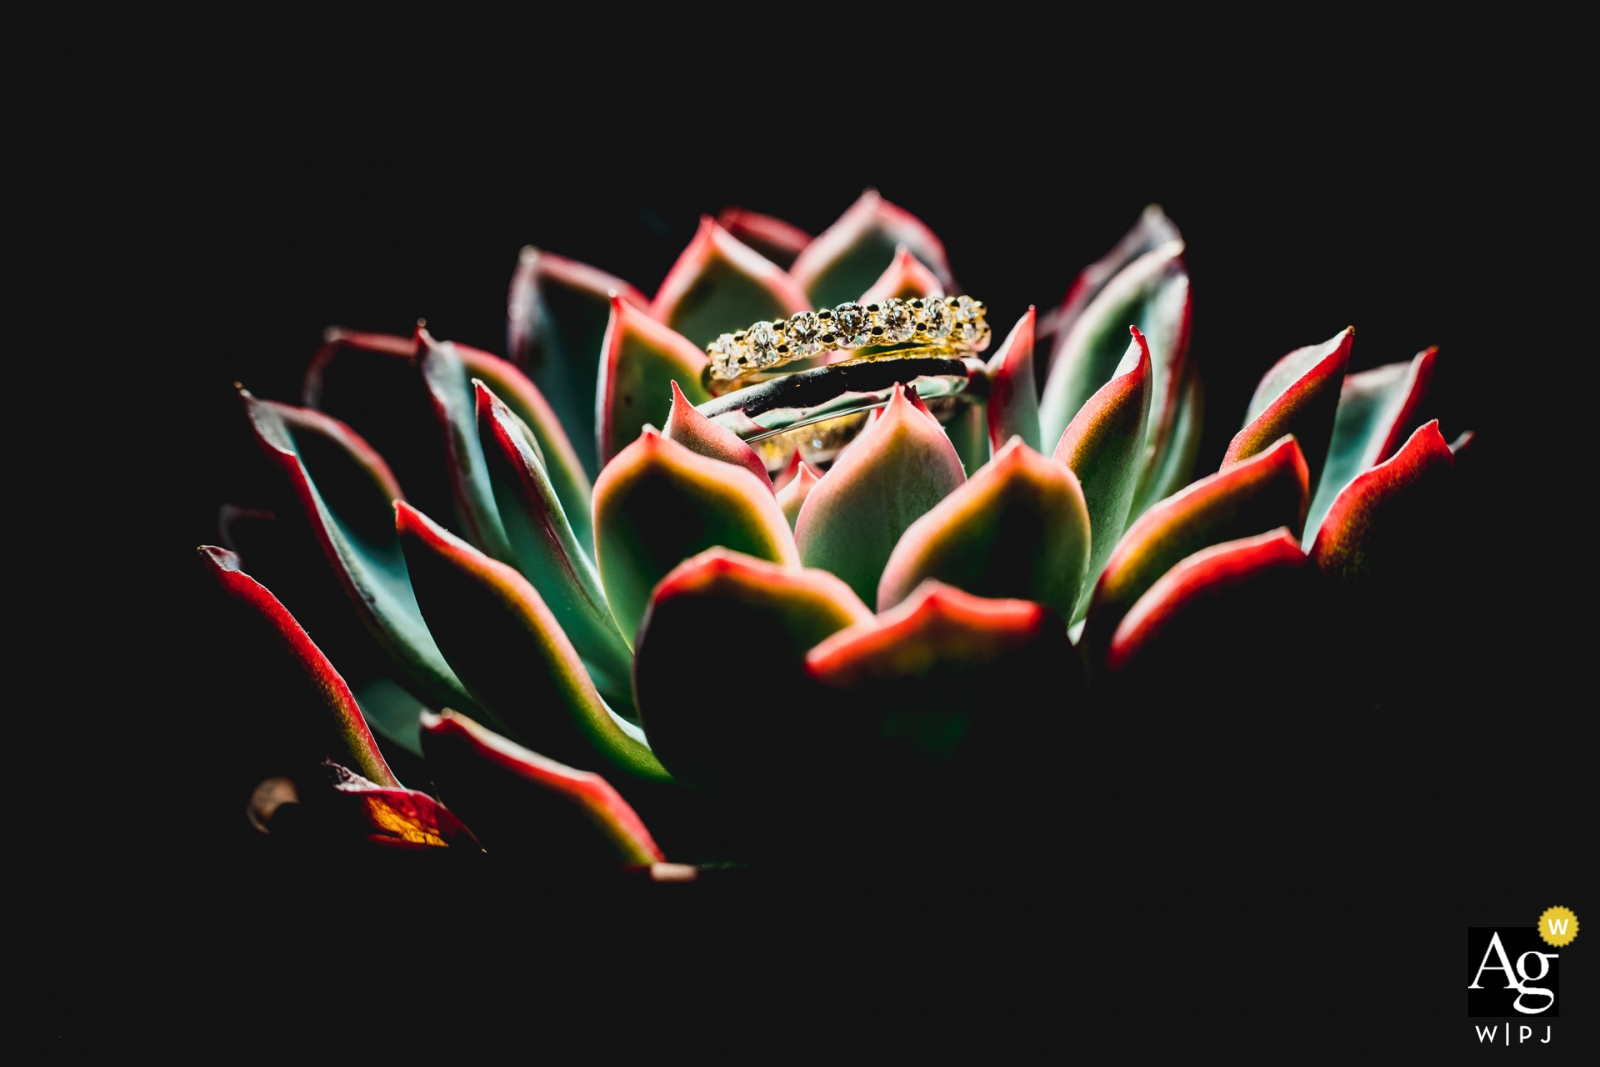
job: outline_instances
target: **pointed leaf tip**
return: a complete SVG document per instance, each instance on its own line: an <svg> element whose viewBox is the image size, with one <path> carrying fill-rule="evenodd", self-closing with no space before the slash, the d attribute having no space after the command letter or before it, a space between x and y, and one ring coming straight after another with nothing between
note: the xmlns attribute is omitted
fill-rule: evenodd
<svg viewBox="0 0 1600 1067"><path fill-rule="evenodd" d="M792 533L768 483L739 467L701 455L647 428L605 468L596 484L594 498L598 570L620 632L632 639L656 583L685 559L717 545L790 567L800 563Z"/></svg>
<svg viewBox="0 0 1600 1067"><path fill-rule="evenodd" d="M1364 583L1392 568L1405 566L1408 556L1425 549L1431 537L1430 520L1437 518L1442 496L1453 482L1455 459L1433 420L1418 428L1394 456L1358 476L1338 494L1317 533L1311 553L1321 571L1345 585Z"/></svg>
<svg viewBox="0 0 1600 1067"><path fill-rule="evenodd" d="M1074 619L1084 611L1094 583L1125 529L1143 471L1153 391L1152 363L1146 338L1137 327L1129 327L1130 342L1110 381L1089 398L1065 430L1055 448L1054 459L1072 470L1081 483L1093 530L1092 550L1088 566L1089 578L1081 592L1080 602L1069 616Z"/></svg>
<svg viewBox="0 0 1600 1067"><path fill-rule="evenodd" d="M603 466L636 439L645 425L663 425L670 414L672 392L670 383L676 382L687 398L698 404L712 399L702 383L702 372L708 361L704 352L676 331L616 297L611 301L611 318L605 336L598 389L599 451Z"/></svg>
<svg viewBox="0 0 1600 1067"><path fill-rule="evenodd" d="M1310 497L1306 464L1293 437L1285 437L1264 452L1195 483L1150 508L1132 524L1115 547L1091 594L1084 640L1102 655L1115 629L1130 607L1164 574L1183 559L1211 545L1259 534L1280 526L1299 532Z"/></svg>
<svg viewBox="0 0 1600 1067"><path fill-rule="evenodd" d="M1024 599L1044 603L1068 619L1083 586L1090 555L1090 517L1078 479L1068 467L1044 458L1015 436L985 466L906 529L886 565L877 590L877 608L884 612L908 598L929 577L977 596Z"/></svg>
<svg viewBox="0 0 1600 1067"><path fill-rule="evenodd" d="M945 293L957 291L942 242L927 225L907 211L884 200L875 189L867 189L843 215L799 254L793 266L793 276L819 308L853 300L871 287L893 261L898 247L902 245L934 274Z"/></svg>
<svg viewBox="0 0 1600 1067"><path fill-rule="evenodd" d="M1307 548L1339 491L1361 473L1394 455L1421 420L1421 406L1431 382L1437 348L1428 348L1407 362L1390 364L1344 377L1341 387L1328 454L1307 518Z"/></svg>
<svg viewBox="0 0 1600 1067"><path fill-rule="evenodd" d="M946 295L939 278L913 255L904 243L896 246L894 258L886 269L860 297L857 302L863 305L892 298L907 300L932 297L939 298Z"/></svg>
<svg viewBox="0 0 1600 1067"><path fill-rule="evenodd" d="M987 425L991 449L997 453L1013 435L1020 435L1027 446L1036 451L1041 450L1038 398L1034 367L1034 335L1037 310L1031 305L988 362L990 394L986 409Z"/></svg>
<svg viewBox="0 0 1600 1067"><path fill-rule="evenodd" d="M424 714L421 731L428 762L440 790L458 812L471 821L489 851L536 854L542 862L554 864L590 863L640 868L665 859L645 824L618 791L600 775L567 766L506 739L466 716L447 709L440 714Z"/></svg>
<svg viewBox="0 0 1600 1067"><path fill-rule="evenodd" d="M592 478L600 466L596 452L595 395L602 345L611 314L611 302L614 296L639 309L649 308L649 300L629 283L596 268L528 246L523 249L508 294L507 340L510 360L525 371L556 412L587 477Z"/></svg>
<svg viewBox="0 0 1600 1067"><path fill-rule="evenodd" d="M771 481L764 462L754 450L731 431L713 422L698 411L685 397L677 382L673 380L671 406L666 423L661 432L663 436L680 444L699 454L744 468L770 487Z"/></svg>
<svg viewBox="0 0 1600 1067"><path fill-rule="evenodd" d="M1298 349L1281 358L1262 378L1249 405L1245 427L1232 439L1221 464L1224 469L1269 447L1286 434L1294 435L1305 457L1312 486L1317 485L1328 453L1345 370L1349 360L1355 328L1349 327L1326 342Z"/></svg>
<svg viewBox="0 0 1600 1067"><path fill-rule="evenodd" d="M811 235L782 219L736 207L728 207L718 214L717 224L737 239L755 250L769 260L786 269L792 265L797 255L812 239Z"/></svg>
<svg viewBox="0 0 1600 1067"><path fill-rule="evenodd" d="M726 231L709 216L703 216L696 234L663 281L651 305L651 315L702 348L723 333L745 329L757 320L788 316L811 308L803 289L783 269Z"/></svg>
<svg viewBox="0 0 1600 1067"><path fill-rule="evenodd" d="M798 520L799 515L810 492L820 482L822 475L810 464L802 461L795 475L777 493L778 502L792 530Z"/></svg>
<svg viewBox="0 0 1600 1067"><path fill-rule="evenodd" d="M534 587L515 569L488 557L446 531L409 505L396 503L396 522L421 609L448 662L500 726L517 738L567 763L598 765L631 777L649 780L667 777L646 746L607 710L573 646Z"/></svg>
<svg viewBox="0 0 1600 1067"><path fill-rule="evenodd" d="M1210 652L1218 643L1248 646L1256 630L1286 629L1278 611L1291 610L1306 598L1295 596L1298 575L1307 569L1308 559L1290 529L1283 527L1264 534L1214 545L1186 557L1160 578L1138 600L1119 623L1108 647L1106 662L1112 672L1125 672L1141 661L1159 662L1176 661L1192 667L1201 647Z"/></svg>
<svg viewBox="0 0 1600 1067"><path fill-rule="evenodd" d="M599 690L614 707L631 708L631 655L621 634L617 630L593 563L579 541L524 423L481 382L478 386L478 422L496 502L517 567L538 591L581 656Z"/></svg>
<svg viewBox="0 0 1600 1067"><path fill-rule="evenodd" d="M874 602L885 564L907 528L966 480L961 461L941 427L908 398L904 386L895 385L890 401L837 459L828 473L810 492L796 520L795 537L804 564L825 569L843 578L864 601Z"/></svg>
<svg viewBox="0 0 1600 1067"><path fill-rule="evenodd" d="M288 610L271 592L241 569L237 554L216 546L201 545L198 550L208 574L231 603L255 652L267 656L275 672L289 683L290 694L278 728L293 739L289 742L309 765L330 757L346 760L375 781L390 786L400 786L371 733L353 693L341 675Z"/></svg>

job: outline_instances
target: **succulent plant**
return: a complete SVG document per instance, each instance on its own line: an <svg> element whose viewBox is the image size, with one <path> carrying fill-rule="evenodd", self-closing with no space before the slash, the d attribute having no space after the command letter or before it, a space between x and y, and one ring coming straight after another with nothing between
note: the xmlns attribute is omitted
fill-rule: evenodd
<svg viewBox="0 0 1600 1067"><path fill-rule="evenodd" d="M808 362L806 382L868 398L839 440L773 435L750 420L751 397L801 380L787 375L718 397L706 351L730 331L827 307L915 300L957 308L958 289L941 242L921 221L870 191L815 239L782 221L739 209L705 220L652 299L601 270L529 247L510 284L507 358L433 338L421 324L410 338L332 329L308 368L300 407L238 392L244 426L264 461L259 499L222 509L222 546L200 551L240 636L286 685L269 732L287 777L258 789L252 817L263 830L302 824L328 840L525 853L553 862L634 867L768 855L787 841L855 836L887 854L897 827L991 819L1052 774L1052 754L1099 694L1194 685L1245 621L1264 638L1338 619L1339 606L1406 573L1448 493L1468 433L1450 445L1422 414L1436 353L1351 374L1352 328L1283 356L1264 375L1218 470L1191 481L1203 414L1200 368L1190 350L1191 286L1177 227L1155 206L1043 316L1029 308L986 362L965 360L963 395L951 398L909 364Z"/></svg>

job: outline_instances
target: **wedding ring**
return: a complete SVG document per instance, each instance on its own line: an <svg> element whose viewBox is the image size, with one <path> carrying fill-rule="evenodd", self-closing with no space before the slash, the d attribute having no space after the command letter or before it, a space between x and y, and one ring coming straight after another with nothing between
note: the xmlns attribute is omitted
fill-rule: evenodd
<svg viewBox="0 0 1600 1067"><path fill-rule="evenodd" d="M706 377L723 382L750 377L792 362L832 351L857 351L859 359L896 355L896 346L934 347L954 358L985 349L991 336L984 303L966 296L903 299L893 297L866 304L848 302L831 309L800 312L787 319L764 320L736 333L724 333L705 347L710 359Z"/></svg>

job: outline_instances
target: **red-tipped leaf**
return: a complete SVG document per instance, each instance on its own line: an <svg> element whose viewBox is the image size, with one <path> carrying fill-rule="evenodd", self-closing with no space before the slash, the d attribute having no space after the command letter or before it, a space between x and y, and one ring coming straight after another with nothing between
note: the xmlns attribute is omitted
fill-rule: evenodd
<svg viewBox="0 0 1600 1067"><path fill-rule="evenodd" d="M996 452L1013 436L1020 436L1027 446L1036 451L1042 451L1037 390L1034 367L1034 336L1036 309L1031 305L989 361L990 394L986 408L987 426L990 448Z"/></svg>
<svg viewBox="0 0 1600 1067"><path fill-rule="evenodd" d="M666 423L661 432L664 437L682 445L699 454L744 468L770 487L771 483L765 463L755 451L731 431L713 422L700 413L685 397L676 382L671 382L672 402Z"/></svg>
<svg viewBox="0 0 1600 1067"><path fill-rule="evenodd" d="M650 307L651 315L701 348L723 334L742 330L761 319L783 318L811 307L804 291L786 271L723 229L709 216L703 216L696 234L663 281Z"/></svg>
<svg viewBox="0 0 1600 1067"><path fill-rule="evenodd" d="M1037 600L1068 618L1077 600L1090 558L1090 516L1079 482L1070 469L1039 455L1014 436L989 463L910 526L898 542L884 570L877 592L877 609L884 612L908 598L923 581L931 578L981 597Z"/></svg>
<svg viewBox="0 0 1600 1067"><path fill-rule="evenodd" d="M694 404L712 399L702 382L702 372L708 361L704 352L668 326L618 298L613 300L611 321L605 336L598 396L599 412L599 450L602 466L634 441L646 425L660 426L670 414L673 381Z"/></svg>
<svg viewBox="0 0 1600 1067"><path fill-rule="evenodd" d="M1316 487L1325 463L1355 328L1349 327L1323 344L1298 349L1281 358L1261 379L1249 405L1244 428L1232 439L1221 464L1223 469L1267 449L1285 435L1293 434L1305 456L1311 485Z"/></svg>
<svg viewBox="0 0 1600 1067"><path fill-rule="evenodd" d="M736 207L727 207L717 217L717 222L724 230L774 263L786 269L791 266L799 253L813 239L812 235L782 219Z"/></svg>
<svg viewBox="0 0 1600 1067"><path fill-rule="evenodd" d="M884 200L875 189L867 189L843 215L799 254L792 268L792 275L819 308L853 300L869 288L891 264L899 246L904 245L913 256L933 272L945 292L957 291L942 242L922 221L903 209Z"/></svg>
<svg viewBox="0 0 1600 1067"><path fill-rule="evenodd" d="M896 247L894 257L890 264L859 298L858 303L865 305L893 298L905 300L944 296L945 292L938 277L914 256L905 244Z"/></svg>

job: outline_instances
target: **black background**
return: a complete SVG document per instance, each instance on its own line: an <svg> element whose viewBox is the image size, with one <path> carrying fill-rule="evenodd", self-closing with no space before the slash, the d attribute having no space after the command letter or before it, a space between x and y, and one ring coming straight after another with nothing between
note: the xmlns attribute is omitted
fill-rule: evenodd
<svg viewBox="0 0 1600 1067"><path fill-rule="evenodd" d="M1579 510L1594 484L1578 399L1590 393L1593 212L1576 162L1584 139L1573 54L1546 40L1442 44L1199 37L1181 47L1131 48L1090 37L995 30L953 80L919 62L887 79L848 69L749 85L703 57L732 41L633 51L612 41L526 51L487 28L478 46L444 55L420 25L402 48L341 35L288 47L233 35L218 49L166 48L94 85L90 146L64 182L81 210L54 212L67 306L55 315L102 384L119 388L100 424L115 431L116 507L89 526L97 596L122 606L84 623L123 672L69 665L85 677L70 732L119 804L72 816L65 852L117 855L114 872L68 881L67 908L87 911L85 882L143 887L117 899L113 957L148 960L182 945L223 974L268 950L269 914L320 913L329 898L308 886L372 876L287 869L242 833L237 707L248 698L206 637L192 554L234 492L227 437L235 379L260 395L292 401L324 325L402 332L420 315L437 335L504 352L504 290L524 242L595 264L651 293L704 214L737 203L819 232L869 184L926 220L943 239L962 287L986 299L1002 331L1031 302L1043 310L1153 202L1161 203L1187 238L1196 299L1193 341L1208 393L1200 471L1215 468L1261 372L1282 353L1356 324L1353 370L1407 358L1429 343L1441 346L1432 404L1446 436L1477 430L1479 509L1456 531L1471 611L1414 620L1421 640L1456 642L1473 684L1439 691L1395 744L1283 820L1263 816L1220 838L1180 800L1108 794L1156 816L1130 857L1169 847L1170 862L1137 864L1069 848L1045 898L1008 910L1022 929L991 932L985 908L908 917L903 893L875 892L839 873L834 896L871 899L890 925L833 928L842 958L925 959L933 974L965 951L1018 960L961 974L1007 975L1046 999L1052 980L1069 983L1083 1025L1131 1011L1039 941L1049 915L1067 932L1088 930L1095 967L1128 949L1144 1013L1229 1012L1228 981L1192 977L1188 962L1223 939L1233 978L1276 974L1237 1040L1328 1041L1324 1026L1368 1025L1419 1051L1448 1046L1461 1019L1455 968L1462 925L1525 925L1553 902L1586 915L1577 842L1593 837L1578 752L1549 740L1593 694L1573 687L1589 640L1592 566ZM760 943L796 919L760 891L719 887L714 908L645 907L661 959L704 955L689 927L722 945ZM422 938L400 902L354 893L395 967L419 967ZM1562 1027L1572 1043L1594 1012L1575 965L1565 971ZM1126 908L1151 917L1152 929L1124 942L1114 918ZM543 906L527 908L507 929L547 937ZM1235 813L1272 807L1273 794L1237 786ZM1359 993L1369 966L1395 996ZM77 314L87 292L112 322ZM34 95L42 126L52 127L49 94ZM999 896L1012 872L991 872Z"/></svg>

